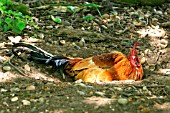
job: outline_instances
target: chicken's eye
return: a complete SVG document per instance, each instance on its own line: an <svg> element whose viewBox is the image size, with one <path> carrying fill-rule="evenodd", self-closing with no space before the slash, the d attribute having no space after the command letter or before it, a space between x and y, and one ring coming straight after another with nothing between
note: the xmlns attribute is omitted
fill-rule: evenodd
<svg viewBox="0 0 170 113"><path fill-rule="evenodd" d="M135 64L138 68L140 65L141 64L137 61L135 61Z"/></svg>
<svg viewBox="0 0 170 113"><path fill-rule="evenodd" d="M135 64L138 65L139 64L136 60Z"/></svg>

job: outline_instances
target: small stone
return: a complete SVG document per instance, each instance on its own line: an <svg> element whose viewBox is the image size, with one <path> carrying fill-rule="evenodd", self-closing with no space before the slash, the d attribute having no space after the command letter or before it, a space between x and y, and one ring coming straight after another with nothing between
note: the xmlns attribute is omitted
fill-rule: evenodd
<svg viewBox="0 0 170 113"><path fill-rule="evenodd" d="M102 18L107 19L111 18L110 17L110 15L108 14L104 14L103 13Z"/></svg>
<svg viewBox="0 0 170 113"><path fill-rule="evenodd" d="M31 26L27 25L26 28L30 30L32 29Z"/></svg>
<svg viewBox="0 0 170 113"><path fill-rule="evenodd" d="M157 18L152 18L151 23L155 25L157 24L158 20Z"/></svg>
<svg viewBox="0 0 170 113"><path fill-rule="evenodd" d="M17 43L23 38L20 36L16 36L15 39L15 41L13 42Z"/></svg>
<svg viewBox="0 0 170 113"><path fill-rule="evenodd" d="M150 49L146 49L145 51L144 49L144 53L145 55L148 54L151 50Z"/></svg>
<svg viewBox="0 0 170 113"><path fill-rule="evenodd" d="M81 79L79 79L74 82L77 84L82 83L84 81Z"/></svg>
<svg viewBox="0 0 170 113"><path fill-rule="evenodd" d="M7 102L3 102L2 104L6 106L9 106ZM2 112L1 111L1 113L2 113ZM5 113L5 112L4 111L4 113Z"/></svg>
<svg viewBox="0 0 170 113"><path fill-rule="evenodd" d="M142 26L142 23L141 22L133 21L133 24L136 26Z"/></svg>
<svg viewBox="0 0 170 113"><path fill-rule="evenodd" d="M168 45L168 40L164 39L161 39L159 43L159 47L164 48L166 48Z"/></svg>
<svg viewBox="0 0 170 113"><path fill-rule="evenodd" d="M118 101L118 103L123 105L128 103L128 100L125 98L119 98Z"/></svg>
<svg viewBox="0 0 170 113"><path fill-rule="evenodd" d="M85 96L85 92L81 91L78 91L76 92L83 96L84 94Z"/></svg>
<svg viewBox="0 0 170 113"><path fill-rule="evenodd" d="M22 100L23 105L30 105L31 104L30 101L26 100Z"/></svg>
<svg viewBox="0 0 170 113"><path fill-rule="evenodd" d="M40 98L38 99L40 103L44 103L45 101L45 99L44 98Z"/></svg>
<svg viewBox="0 0 170 113"><path fill-rule="evenodd" d="M83 83L76 83L75 86L88 87Z"/></svg>
<svg viewBox="0 0 170 113"><path fill-rule="evenodd" d="M8 38L11 42L18 43L19 43L22 38L21 36L17 36L14 38L13 36L9 36Z"/></svg>
<svg viewBox="0 0 170 113"><path fill-rule="evenodd" d="M24 69L27 71L31 71L31 69L29 65L27 63L25 66L24 64Z"/></svg>
<svg viewBox="0 0 170 113"><path fill-rule="evenodd" d="M60 39L59 44L64 45L66 44L66 41L65 40L61 40Z"/></svg>
<svg viewBox="0 0 170 113"><path fill-rule="evenodd" d="M46 85L49 86L55 86L57 85L51 82L47 82Z"/></svg>
<svg viewBox="0 0 170 113"><path fill-rule="evenodd" d="M5 61L7 59L4 57L0 56L0 61L1 63Z"/></svg>
<svg viewBox="0 0 170 113"><path fill-rule="evenodd" d="M107 26L103 25L101 25L102 28L107 29L108 29Z"/></svg>
<svg viewBox="0 0 170 113"><path fill-rule="evenodd" d="M11 88L10 91L13 92L17 91L17 92L21 90L18 88Z"/></svg>
<svg viewBox="0 0 170 113"><path fill-rule="evenodd" d="M161 15L164 13L161 11L157 11L154 13Z"/></svg>
<svg viewBox="0 0 170 113"><path fill-rule="evenodd" d="M38 36L40 39L44 39L44 34L43 33L39 33Z"/></svg>
<svg viewBox="0 0 170 113"><path fill-rule="evenodd" d="M46 26L47 29L52 29L54 27L52 26Z"/></svg>
<svg viewBox="0 0 170 113"><path fill-rule="evenodd" d="M52 41L53 44L56 45L58 44L58 41Z"/></svg>
<svg viewBox="0 0 170 113"><path fill-rule="evenodd" d="M18 101L18 97L15 97L11 98L11 101L13 102Z"/></svg>
<svg viewBox="0 0 170 113"><path fill-rule="evenodd" d="M40 42L40 39L39 39L32 37L27 37L29 38L24 38L23 41L29 43Z"/></svg>
<svg viewBox="0 0 170 113"><path fill-rule="evenodd" d="M115 111L115 109L113 108L110 110Z"/></svg>
<svg viewBox="0 0 170 113"><path fill-rule="evenodd" d="M143 90L147 90L147 87L145 86L143 86Z"/></svg>
<svg viewBox="0 0 170 113"><path fill-rule="evenodd" d="M7 38L11 41L10 42L14 42L12 41L16 39L12 36L10 36ZM8 43L9 45L9 41ZM11 44L13 43L10 43Z"/></svg>
<svg viewBox="0 0 170 113"><path fill-rule="evenodd" d="M6 92L9 91L3 88L1 88L1 92Z"/></svg>
<svg viewBox="0 0 170 113"><path fill-rule="evenodd" d="M149 68L150 71L154 71L156 67L154 65L150 65Z"/></svg>
<svg viewBox="0 0 170 113"><path fill-rule="evenodd" d="M26 90L31 91L31 90L35 90L35 86L33 85L29 86L26 88Z"/></svg>
<svg viewBox="0 0 170 113"><path fill-rule="evenodd" d="M140 64L144 64L146 60L145 56L144 58L143 56L140 61L142 63Z"/></svg>
<svg viewBox="0 0 170 113"><path fill-rule="evenodd" d="M10 71L11 69L11 67L9 66L3 66L3 70L6 71Z"/></svg>
<svg viewBox="0 0 170 113"><path fill-rule="evenodd" d="M123 91L123 89L119 87L115 87L113 88L119 91Z"/></svg>
<svg viewBox="0 0 170 113"><path fill-rule="evenodd" d="M75 53L72 54L73 57L77 57L78 55Z"/></svg>
<svg viewBox="0 0 170 113"><path fill-rule="evenodd" d="M39 22L39 18L37 18L34 16L35 17L31 17L35 22Z"/></svg>
<svg viewBox="0 0 170 113"><path fill-rule="evenodd" d="M100 96L104 96L106 94L102 92L97 91L99 92L96 92L94 93Z"/></svg>
<svg viewBox="0 0 170 113"><path fill-rule="evenodd" d="M88 94L90 95L93 95L94 93L92 91Z"/></svg>

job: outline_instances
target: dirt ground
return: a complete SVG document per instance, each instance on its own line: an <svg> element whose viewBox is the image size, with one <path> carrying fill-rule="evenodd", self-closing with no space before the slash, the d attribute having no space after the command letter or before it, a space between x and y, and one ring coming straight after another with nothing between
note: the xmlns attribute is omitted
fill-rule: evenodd
<svg viewBox="0 0 170 113"><path fill-rule="evenodd" d="M18 41L33 44L54 55L62 55L72 57L81 57L86 58L92 56L110 52L115 50L120 51L128 55L129 50L136 41L142 44L138 49L140 58L144 69L144 79L140 81L115 81L111 83L95 84L85 83L81 81L74 81L74 79L66 75L65 79L51 67L36 64L28 61L24 62L16 57L12 57L11 49L0 49L0 93L0 113L65 113L146 113L170 113L170 36L169 38L170 32L169 26L170 18L170 4L164 4L161 6L131 6L124 4L115 4L111 2L111 6L106 3L101 2L95 4L99 4L104 7L98 9L102 13L101 17L95 8L83 7L84 2L75 2L58 1L46 4L46 1L37 1L33 4L29 1L25 1L24 3L31 6L30 7L31 12L38 29L25 29L21 35L16 35L9 32L6 33L0 32L0 47L3 48L5 47L10 48L13 43L16 43L18 36L22 38ZM50 15L59 16L62 20L61 24L56 23L48 16ZM76 12L73 14L66 10L68 5L76 7ZM87 15L94 16L94 20L83 20L82 18ZM6 63L4 62L11 58L10 62ZM9 38L11 35L14 39Z"/></svg>

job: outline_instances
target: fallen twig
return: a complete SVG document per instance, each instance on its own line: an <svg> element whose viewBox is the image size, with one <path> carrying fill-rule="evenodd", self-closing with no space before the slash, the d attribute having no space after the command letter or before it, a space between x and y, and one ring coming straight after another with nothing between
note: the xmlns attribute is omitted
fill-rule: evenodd
<svg viewBox="0 0 170 113"><path fill-rule="evenodd" d="M26 74L19 69L11 63L11 59L13 59L15 55L14 54L12 55L11 56L7 61L2 64L4 65L8 64L7 63L19 72L20 74L25 76Z"/></svg>

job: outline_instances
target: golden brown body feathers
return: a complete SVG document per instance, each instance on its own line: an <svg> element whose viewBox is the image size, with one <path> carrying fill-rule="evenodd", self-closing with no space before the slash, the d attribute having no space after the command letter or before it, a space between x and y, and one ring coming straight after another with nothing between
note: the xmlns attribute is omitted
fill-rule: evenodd
<svg viewBox="0 0 170 113"><path fill-rule="evenodd" d="M141 80L143 75L142 65L138 68L132 65L128 58L122 53L120 52L115 51L110 53L109 53L84 59L77 59L77 62L74 62L74 66L71 62L68 66L70 68L66 68L66 71L69 75L74 76L76 80L81 79L85 82L92 82L90 83L99 82L110 82L114 80ZM70 62L75 61L75 59L71 60L70 61ZM70 65L72 65L71 69L70 66Z"/></svg>

